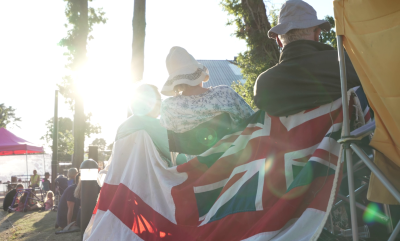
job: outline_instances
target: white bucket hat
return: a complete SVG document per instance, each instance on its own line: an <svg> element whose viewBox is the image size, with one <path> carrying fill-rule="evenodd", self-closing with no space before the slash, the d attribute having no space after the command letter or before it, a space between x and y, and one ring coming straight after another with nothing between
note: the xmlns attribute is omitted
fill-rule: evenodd
<svg viewBox="0 0 400 241"><path fill-rule="evenodd" d="M198 85L202 82L207 82L209 78L209 72L207 68L203 65L197 62L192 55L189 54L184 48L180 47L172 47L166 59L166 66L169 73L169 77L163 87L161 91L162 94L168 96L175 96L174 87L177 85L182 84L186 84L192 86Z"/></svg>
<svg viewBox="0 0 400 241"><path fill-rule="evenodd" d="M279 16L278 24L274 27L269 30L268 34L269 38L274 38L278 35L282 35L293 29L303 29L318 26L324 31L328 31L332 28L329 22L324 20L318 20L315 9L307 3L301 0L287 0L282 6Z"/></svg>

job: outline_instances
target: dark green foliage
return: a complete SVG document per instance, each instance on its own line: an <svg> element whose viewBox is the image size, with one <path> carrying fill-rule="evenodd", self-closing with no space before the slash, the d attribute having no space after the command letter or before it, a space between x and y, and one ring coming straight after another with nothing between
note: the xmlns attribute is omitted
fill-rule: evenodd
<svg viewBox="0 0 400 241"><path fill-rule="evenodd" d="M58 120L58 149L57 147L58 153L58 160L61 162L70 161L73 153L73 148L74 146L72 128L73 130L73 123L71 119L67 118L59 117ZM45 135L41 137L41 140L45 140L49 147L52 148L53 132L53 117L46 122L47 131Z"/></svg>
<svg viewBox="0 0 400 241"><path fill-rule="evenodd" d="M320 42L323 43L328 44L337 49L337 44L335 28L335 24L334 17L330 16L325 16L325 18L324 19L328 21L331 25L332 27L330 31L328 32L322 32L320 36Z"/></svg>
<svg viewBox="0 0 400 241"><path fill-rule="evenodd" d="M58 148L59 161L70 161L72 155L74 151L74 139L72 130L73 128L73 121L69 118L65 117L58 117ZM88 114L85 118L85 136L90 137L91 134L99 134L101 131L101 127L97 125L92 125L90 122L91 114ZM46 122L47 130L45 135L41 137L41 140L45 140L49 147L52 148L53 134L53 117Z"/></svg>
<svg viewBox="0 0 400 241"><path fill-rule="evenodd" d="M102 138L96 138L91 144L91 145L96 146L98 146L98 150L100 151L104 151L106 147L106 141Z"/></svg>
<svg viewBox="0 0 400 241"><path fill-rule="evenodd" d="M259 74L260 74L277 63L279 59L279 51L275 40L269 39L267 33L271 28L277 21L276 10L274 9L270 11L270 16L268 17L266 13L266 8L263 0L222 0L221 4L224 10L234 18L228 21L227 25L236 25L236 30L233 35L240 39L246 40L248 50L238 55L237 60L237 65L241 68L243 76L246 80L246 84L234 83L232 87L252 108L256 108L253 101L253 90L254 84Z"/></svg>
<svg viewBox="0 0 400 241"><path fill-rule="evenodd" d="M8 107L7 108L3 102L1 105L0 103L0 128L6 128L11 124L16 126L19 127L17 122L21 122L21 118L20 117L16 117L15 113L15 109L10 106Z"/></svg>
<svg viewBox="0 0 400 241"><path fill-rule="evenodd" d="M114 142L112 143L107 146L107 150L108 150L112 151L114 144Z"/></svg>

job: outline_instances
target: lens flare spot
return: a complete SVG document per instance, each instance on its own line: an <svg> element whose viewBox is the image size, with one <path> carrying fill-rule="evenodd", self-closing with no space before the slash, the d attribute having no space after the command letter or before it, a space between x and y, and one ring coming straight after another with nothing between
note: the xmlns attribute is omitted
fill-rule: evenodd
<svg viewBox="0 0 400 241"><path fill-rule="evenodd" d="M275 157L271 156L267 158L265 164L265 173L268 173L270 170L273 164L274 158Z"/></svg>
<svg viewBox="0 0 400 241"><path fill-rule="evenodd" d="M142 85L137 88L133 96L133 99L131 100L130 109L132 113L138 116L143 116L148 114L154 110L156 107L159 112L160 104L160 96L154 89L147 85Z"/></svg>
<svg viewBox="0 0 400 241"><path fill-rule="evenodd" d="M210 147L214 145L217 141L217 132L214 130L210 128L201 128L196 131L195 136L196 141L200 144L203 145Z"/></svg>
<svg viewBox="0 0 400 241"><path fill-rule="evenodd" d="M378 204L374 203L369 203L366 210L364 211L363 218L364 222L368 223L372 223L376 222L384 224L387 222L387 218L381 210Z"/></svg>

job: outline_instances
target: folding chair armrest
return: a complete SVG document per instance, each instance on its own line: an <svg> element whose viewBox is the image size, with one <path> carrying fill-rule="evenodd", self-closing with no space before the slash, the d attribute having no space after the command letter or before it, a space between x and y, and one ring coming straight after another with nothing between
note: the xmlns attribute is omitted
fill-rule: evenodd
<svg viewBox="0 0 400 241"><path fill-rule="evenodd" d="M345 137L342 138L338 140L339 143L343 143L348 142L360 140L369 135L373 133L375 129L375 121L373 121L351 132L349 136Z"/></svg>

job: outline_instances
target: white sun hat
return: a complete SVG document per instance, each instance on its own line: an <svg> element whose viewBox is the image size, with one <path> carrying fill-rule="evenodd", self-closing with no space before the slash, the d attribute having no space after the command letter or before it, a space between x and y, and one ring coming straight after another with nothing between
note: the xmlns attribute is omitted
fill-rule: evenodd
<svg viewBox="0 0 400 241"><path fill-rule="evenodd" d="M161 91L162 94L168 96L175 96L174 87L177 85L182 84L186 84L192 86L198 85L202 82L207 82L209 78L209 72L207 68L203 65L197 62L192 55L189 54L184 48L175 46L176 47L172 47L166 59L166 66L169 73L169 77L163 87Z"/></svg>
<svg viewBox="0 0 400 241"><path fill-rule="evenodd" d="M301 0L287 0L282 6L279 16L278 24L274 27L269 30L268 34L269 38L274 38L278 35L282 35L293 29L303 29L318 26L324 31L328 31L332 28L329 22L325 20L319 20L315 10L312 6L305 2Z"/></svg>

